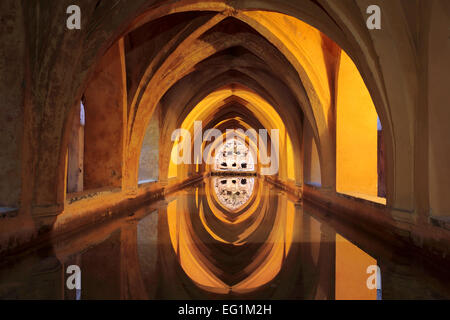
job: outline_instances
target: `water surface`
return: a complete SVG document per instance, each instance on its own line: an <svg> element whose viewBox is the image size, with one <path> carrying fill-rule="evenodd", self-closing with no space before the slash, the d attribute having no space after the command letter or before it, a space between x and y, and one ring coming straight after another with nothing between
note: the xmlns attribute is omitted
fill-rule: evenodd
<svg viewBox="0 0 450 320"><path fill-rule="evenodd" d="M332 213L324 211L306 202L301 203L274 187L254 177L212 177L193 187L188 188L121 218L90 228L68 238L61 239L19 257L10 258L0 266L0 298L5 299L448 299L450 295L450 283L448 275L433 267L426 259L410 252L404 247L395 247L336 219ZM69 290L66 284L68 277L67 268L72 265L80 266L81 274L81 290Z"/></svg>

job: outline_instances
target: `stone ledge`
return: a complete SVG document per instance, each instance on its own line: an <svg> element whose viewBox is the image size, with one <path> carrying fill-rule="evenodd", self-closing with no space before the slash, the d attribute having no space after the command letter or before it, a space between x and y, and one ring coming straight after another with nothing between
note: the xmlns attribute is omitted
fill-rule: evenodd
<svg viewBox="0 0 450 320"><path fill-rule="evenodd" d="M80 192L75 193L67 194L67 198L66 201L70 204L86 199L94 198L100 195L104 195L109 194L122 192L120 188L115 188L107 187L105 188L96 189L92 190L88 190Z"/></svg>
<svg viewBox="0 0 450 320"><path fill-rule="evenodd" d="M235 171L237 172L227 171L213 171L215 172L210 172L208 176L215 177L238 177L242 176L249 177L257 177L258 175L257 173L253 172L241 172Z"/></svg>
<svg viewBox="0 0 450 320"><path fill-rule="evenodd" d="M144 188L154 184L158 183L158 180L154 179L149 179L147 180L142 180L138 182L138 188Z"/></svg>
<svg viewBox="0 0 450 320"><path fill-rule="evenodd" d="M341 197L345 197L356 201L366 202L377 205L386 206L386 200L387 199L374 196L372 196L360 193L352 192L340 192L336 191L336 194Z"/></svg>
<svg viewBox="0 0 450 320"><path fill-rule="evenodd" d="M38 205L34 205L32 208L32 216L36 218L50 218L59 215L64 209L64 204L60 203L56 203L58 204Z"/></svg>
<svg viewBox="0 0 450 320"><path fill-rule="evenodd" d="M439 227L441 227L447 230L450 230L450 217L438 217L434 216L436 217L430 217L430 221L432 225Z"/></svg>
<svg viewBox="0 0 450 320"><path fill-rule="evenodd" d="M268 177L270 176L265 176L265 181L266 181L276 187L290 195L296 198L295 201L297 202L295 203L300 202L303 196L303 186L298 185L295 181L291 180L285 181L280 180L276 178Z"/></svg>
<svg viewBox="0 0 450 320"><path fill-rule="evenodd" d="M319 183L306 182L304 185L309 187L313 189L321 189L322 187L323 186Z"/></svg>

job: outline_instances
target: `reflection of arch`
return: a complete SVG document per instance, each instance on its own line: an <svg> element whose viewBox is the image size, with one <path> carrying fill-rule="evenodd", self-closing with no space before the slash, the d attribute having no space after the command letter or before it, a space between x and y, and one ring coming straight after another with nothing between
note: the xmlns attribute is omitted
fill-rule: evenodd
<svg viewBox="0 0 450 320"><path fill-rule="evenodd" d="M313 232L318 233L313 236L308 230L310 217L284 195L277 194L271 203L277 202L276 206L264 206L271 195L265 192L258 191L259 205L254 213L255 217L264 216L264 222L259 224L255 230L237 243L228 241L231 235L230 228L235 227L235 231L239 232L252 225L250 216L245 225L234 224L221 229L221 222L212 223L216 216L209 210L214 208L214 201L207 201L211 186L205 185L205 190L202 185L192 193L196 195L195 199L187 197L178 198L169 204L167 221L171 240L162 255L163 265L172 270L181 264L179 272L167 277L166 281L183 284L183 291L190 297L209 297L222 298L226 295L238 294L240 298L251 297L281 298L292 297L304 299L334 299L335 234L334 230L317 222ZM316 259L312 259L311 252L314 239L318 241L317 246ZM202 217L188 212L193 210L197 203ZM218 287L209 287L206 281L211 285L212 278ZM179 292L167 291L167 295L172 297ZM204 218L208 218L207 227L203 226ZM167 240L160 239L161 243L166 244ZM180 241L190 244L188 246L182 245ZM232 269L229 258L234 261ZM233 270L243 270L235 274ZM270 286L275 281L278 286ZM199 259L194 263L191 259ZM236 264L242 262L237 269ZM184 250L192 251L187 254ZM227 254L231 255L227 260ZM171 264L167 266L169 259Z"/></svg>
<svg viewBox="0 0 450 320"><path fill-rule="evenodd" d="M267 199L262 196L262 185L257 178L254 182L253 192L251 197L244 207L239 208L239 211L231 212L235 214L230 214L229 210L223 206L217 198L217 195L214 189L214 185L211 181L207 181L205 185L205 197L202 203L208 211L212 213L212 216L205 216L204 221L215 223L217 222L226 226L245 224L248 228L239 238L239 242L231 242L236 245L240 244L251 232L256 229L256 226L260 224L262 215L258 216L255 220L251 218L256 216L258 210L264 211L268 204ZM249 225L254 225L254 227L249 227ZM209 219L213 217L213 220ZM208 229L212 229L207 227L206 227Z"/></svg>
<svg viewBox="0 0 450 320"><path fill-rule="evenodd" d="M254 178L250 177L222 177L220 178L214 178L213 180L215 195L221 204L228 210L235 212L247 204L253 194Z"/></svg>
<svg viewBox="0 0 450 320"><path fill-rule="evenodd" d="M238 224L233 224L236 232L246 234L233 250L251 250L253 256L251 260L243 259L246 264L242 271L236 274L228 274L226 264L222 265L222 261L226 261L226 257L214 255L219 251L210 250L209 246L215 246L214 241L219 241L228 246L233 245L215 235L212 243L206 239L217 232L223 233L225 229L220 231L220 219L214 223L208 222L209 228L197 225L202 223L196 214L189 214L190 202L183 199L174 200L168 207L168 225L173 249L176 253L182 268L197 286L207 291L216 293L225 294L232 292L239 293L244 293L253 291L273 280L281 269L281 265L288 252L292 241L293 225L290 220L295 214L284 206L265 206L269 196L266 192L258 195L259 203L253 214ZM209 218L214 217L210 212L212 202L203 197L198 202L205 212L204 216ZM246 232L257 220L262 219L250 234ZM220 263L220 273L218 273L216 263ZM261 244L252 249L253 244ZM214 233L208 235L208 230ZM205 191L211 188L206 187ZM212 257L214 262L210 261Z"/></svg>

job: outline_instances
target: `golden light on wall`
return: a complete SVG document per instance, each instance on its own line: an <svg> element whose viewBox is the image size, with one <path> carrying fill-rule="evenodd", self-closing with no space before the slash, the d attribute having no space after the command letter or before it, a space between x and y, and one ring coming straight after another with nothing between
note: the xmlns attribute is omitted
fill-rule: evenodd
<svg viewBox="0 0 450 320"><path fill-rule="evenodd" d="M378 176L377 159L378 146L377 113L369 92L358 70L348 55L342 51L339 70L337 96L336 135L336 187L338 192L365 198L375 201L385 203L384 199L378 197Z"/></svg>

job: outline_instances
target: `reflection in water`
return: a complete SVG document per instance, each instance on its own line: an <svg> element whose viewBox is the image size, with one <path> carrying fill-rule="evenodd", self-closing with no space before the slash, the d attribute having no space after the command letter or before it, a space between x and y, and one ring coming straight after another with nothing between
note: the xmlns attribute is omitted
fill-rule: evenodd
<svg viewBox="0 0 450 320"><path fill-rule="evenodd" d="M285 201L276 205L279 200L271 194L262 194L261 184L254 187L255 196L251 198L244 211L236 215L222 208L210 191L209 181L204 188L205 192L199 192L197 202L190 197L182 198L178 197L169 204L168 215L168 223L173 249L177 256L176 258L185 273L196 286L205 291L218 294L241 294L251 292L266 285L276 277L281 269L292 243L294 223L294 205ZM242 180L248 178L233 178L227 179L219 178L213 181L215 191L217 181L221 185L224 180L224 186L229 182L231 192L237 193L239 189L233 186L239 181L242 186ZM269 200L273 201L272 205L268 205ZM193 206L198 203L198 208Z"/></svg>
<svg viewBox="0 0 450 320"><path fill-rule="evenodd" d="M110 222L33 252L0 267L0 298L19 298L76 299L76 292L65 287L67 267L71 265L78 265L82 271L81 299L204 299L217 298L242 299L377 299L376 285L370 288L370 267L381 267L383 284L382 289L383 299L434 298L450 298L449 277L437 278L428 274L421 263L403 255L403 251L391 247L337 222L328 214L306 203L298 206L287 195L257 179L252 180L253 187L245 190L250 195L237 211L226 207L220 198L222 178L215 179L207 179L199 186L182 191L156 204L136 211L133 216Z"/></svg>
<svg viewBox="0 0 450 320"><path fill-rule="evenodd" d="M230 210L235 211L241 208L249 201L252 194L253 194L254 180L256 178L248 177L217 177L213 179L214 190L220 202L225 208Z"/></svg>

